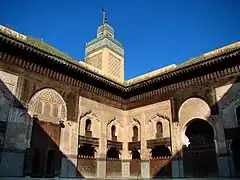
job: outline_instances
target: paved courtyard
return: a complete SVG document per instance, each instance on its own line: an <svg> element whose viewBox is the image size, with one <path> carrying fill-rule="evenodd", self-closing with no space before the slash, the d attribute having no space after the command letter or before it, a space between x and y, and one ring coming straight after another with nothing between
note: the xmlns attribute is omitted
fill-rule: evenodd
<svg viewBox="0 0 240 180"><path fill-rule="evenodd" d="M11 177L7 177L5 178L0 178L2 180L25 180L29 179L40 180L74 180L85 179L83 178L21 178ZM165 180L207 180L205 179L214 180L240 180L240 178L160 178L158 179ZM117 179L119 178L115 178L113 179ZM111 179L109 178L108 178L106 179ZM137 179L136 177L135 180ZM97 178L95 179L97 180ZM122 179L124 179L123 177ZM126 177L125 179L127 179ZM139 177L138 179L140 179ZM93 178L92 180L94 180ZM134 180L133 178L132 180Z"/></svg>

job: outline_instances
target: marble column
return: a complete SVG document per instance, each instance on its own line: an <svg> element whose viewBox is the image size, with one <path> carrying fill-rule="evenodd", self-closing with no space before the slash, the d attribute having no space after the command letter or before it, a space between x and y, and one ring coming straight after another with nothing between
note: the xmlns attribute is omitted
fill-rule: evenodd
<svg viewBox="0 0 240 180"><path fill-rule="evenodd" d="M216 116L215 117L213 123L213 124L215 128L215 147L217 156L218 174L219 177L230 177L229 160L228 154L227 151L224 130L221 124L221 120L220 117Z"/></svg>
<svg viewBox="0 0 240 180"><path fill-rule="evenodd" d="M70 122L68 125L65 121L65 127L61 129L61 136L60 145L60 149L63 154L62 161L61 172L60 177L76 177L77 167L77 159L78 141L78 124L73 122Z"/></svg>
<svg viewBox="0 0 240 180"><path fill-rule="evenodd" d="M121 156L122 162L122 177L125 178L129 178L130 176L130 159L131 161L130 151L128 149L128 136L124 136L122 137L123 141L123 145L121 153L123 155Z"/></svg>
<svg viewBox="0 0 240 180"><path fill-rule="evenodd" d="M147 149L147 143L146 138L147 136L148 138L147 133L145 128L141 128L141 178L145 179L146 178L150 178L150 149ZM143 122L145 122L144 120ZM145 119L145 116L144 117Z"/></svg>
<svg viewBox="0 0 240 180"><path fill-rule="evenodd" d="M172 177L175 178L180 178L184 177L184 169L183 164L182 151L181 142L180 127L178 122L175 122L171 124L171 132L172 154L173 158L172 163Z"/></svg>
<svg viewBox="0 0 240 180"><path fill-rule="evenodd" d="M106 177L106 161L107 145L107 127L106 123L102 122L104 123L101 123L101 135L99 141L99 147L98 151L99 150L97 158L97 178L102 179Z"/></svg>

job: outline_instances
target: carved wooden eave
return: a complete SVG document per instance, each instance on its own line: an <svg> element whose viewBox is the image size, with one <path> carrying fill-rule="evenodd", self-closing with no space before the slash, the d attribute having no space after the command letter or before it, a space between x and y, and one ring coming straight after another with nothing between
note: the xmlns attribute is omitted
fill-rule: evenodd
<svg viewBox="0 0 240 180"><path fill-rule="evenodd" d="M99 147L99 138L90 137L84 136L79 136L79 144L78 142L79 146L85 144L90 144L94 147Z"/></svg>
<svg viewBox="0 0 240 180"><path fill-rule="evenodd" d="M107 147L108 149L112 148L116 148L118 150L122 150L122 142L115 141L109 140L107 140Z"/></svg>
<svg viewBox="0 0 240 180"><path fill-rule="evenodd" d="M0 36L1 46L5 43L11 45L20 49L21 50L31 53L33 53L38 56L42 58L47 60L48 62L52 62L60 64L64 66L64 68L70 68L71 70L83 75L85 75L91 78L101 82L105 84L114 88L116 88L123 91L125 90L125 87L115 82L95 74L92 72L88 71L79 65L78 62L71 61L67 61L64 59L60 57L53 55L38 48L25 43L25 42L15 39L0 32Z"/></svg>
<svg viewBox="0 0 240 180"><path fill-rule="evenodd" d="M155 139L147 140L147 148L150 149L151 149L157 146L163 145L167 146L171 146L171 143L170 138L163 138L159 139Z"/></svg>
<svg viewBox="0 0 240 180"><path fill-rule="evenodd" d="M134 149L140 150L141 148L141 142L139 141L135 141L137 142L128 142L128 150L136 150Z"/></svg>
<svg viewBox="0 0 240 180"><path fill-rule="evenodd" d="M240 73L240 48L236 48L227 52L206 59L200 62L180 67L165 73L134 84L120 84L104 77L89 71L83 67L79 66L78 62L72 62L46 52L38 48L24 42L11 37L0 32L0 60L15 65L57 80L73 86L79 87L80 94L85 97L90 98L97 101L120 109L126 110L153 103L158 102L160 96L163 97L171 98L171 94L181 89L187 88L191 86L200 84ZM14 54L13 51L19 52ZM62 68L62 72L58 70ZM26 51L29 54L25 54Z"/></svg>

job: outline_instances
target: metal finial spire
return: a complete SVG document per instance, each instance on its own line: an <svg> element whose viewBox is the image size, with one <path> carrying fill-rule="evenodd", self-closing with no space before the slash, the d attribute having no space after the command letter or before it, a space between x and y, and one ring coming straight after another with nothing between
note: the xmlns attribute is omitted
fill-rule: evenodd
<svg viewBox="0 0 240 180"><path fill-rule="evenodd" d="M103 24L107 23L107 19L106 12L104 8L102 8L102 12L103 16L102 15L103 20L102 18Z"/></svg>

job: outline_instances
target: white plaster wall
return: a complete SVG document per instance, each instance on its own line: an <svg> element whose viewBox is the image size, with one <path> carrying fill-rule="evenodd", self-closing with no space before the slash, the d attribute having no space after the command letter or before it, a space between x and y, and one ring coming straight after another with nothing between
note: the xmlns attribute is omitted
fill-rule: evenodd
<svg viewBox="0 0 240 180"><path fill-rule="evenodd" d="M155 139L156 127L156 123L159 121L163 122L163 136L168 138L170 134L169 130L168 119L171 123L172 119L171 112L171 105L170 100L166 100L161 102L138 108L133 109L126 112L127 116L127 121L128 121L127 125L128 127L124 132L125 136L128 133L128 141L132 142L131 141L132 135L132 128L134 124L135 123L131 123L135 120L132 119L136 119L139 122L140 126L140 132L139 136L141 141L141 158L144 159L149 159L150 153L149 155L150 149L147 149L147 145L146 141L150 139Z"/></svg>
<svg viewBox="0 0 240 180"><path fill-rule="evenodd" d="M92 132L93 136L99 138L99 148L97 154L99 156L104 157L106 156L107 148L107 140L111 140L111 126L114 125L116 126L116 130L117 140L124 143L126 142L124 138L126 133L124 129L124 125L126 121L126 115L124 111L116 108L111 107L83 97L79 97L79 121L80 127L79 125L80 130L79 134L84 135L85 131L84 132L86 118L87 119L88 118L93 121L92 122Z"/></svg>

